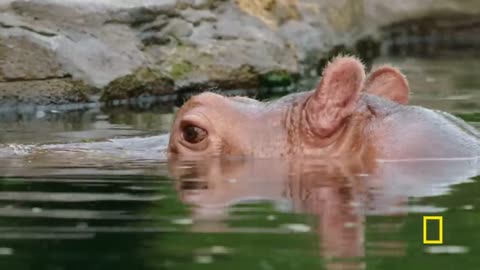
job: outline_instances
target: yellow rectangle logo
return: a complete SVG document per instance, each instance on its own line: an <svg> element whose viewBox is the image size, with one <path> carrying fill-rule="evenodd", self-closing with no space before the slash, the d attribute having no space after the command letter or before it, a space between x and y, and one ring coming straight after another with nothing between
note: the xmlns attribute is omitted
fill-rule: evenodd
<svg viewBox="0 0 480 270"><path fill-rule="evenodd" d="M441 216L423 216L423 244L443 244L443 217ZM439 231L438 239L427 239L427 222L429 221L438 221L439 225L438 231Z"/></svg>

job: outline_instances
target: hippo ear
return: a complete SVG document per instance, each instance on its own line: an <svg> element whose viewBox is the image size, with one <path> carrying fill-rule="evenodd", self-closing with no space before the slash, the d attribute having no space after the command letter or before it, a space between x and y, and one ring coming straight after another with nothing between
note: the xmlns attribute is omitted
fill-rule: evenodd
<svg viewBox="0 0 480 270"><path fill-rule="evenodd" d="M362 87L365 78L364 67L360 61L351 57L341 57L336 59L325 68L322 78L317 88L307 102L305 109L305 118L308 129L316 135L322 137L327 137L340 127L345 118L352 114L355 109Z"/></svg>
<svg viewBox="0 0 480 270"><path fill-rule="evenodd" d="M409 88L408 83L404 76L398 69L388 66L384 66L379 68L378 68L369 75L366 82L365 87L366 92L388 99L401 104L407 104L409 100Z"/></svg>

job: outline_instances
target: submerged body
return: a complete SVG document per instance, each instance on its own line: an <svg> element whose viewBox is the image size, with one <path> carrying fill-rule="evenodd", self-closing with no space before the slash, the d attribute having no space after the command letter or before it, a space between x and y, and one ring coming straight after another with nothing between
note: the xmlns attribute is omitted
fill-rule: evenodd
<svg viewBox="0 0 480 270"><path fill-rule="evenodd" d="M412 159L475 158L480 156L480 137L478 132L463 121L448 114L408 105L408 85L402 74L394 68L384 67L375 71L366 78L363 65L355 58L338 58L327 66L317 88L313 91L290 95L273 102L265 103L242 97L225 97L211 93L204 93L192 98L179 110L170 136L169 151L170 155L189 156L217 156L224 155L266 157L295 157L300 156L357 157L365 161L380 159Z"/></svg>

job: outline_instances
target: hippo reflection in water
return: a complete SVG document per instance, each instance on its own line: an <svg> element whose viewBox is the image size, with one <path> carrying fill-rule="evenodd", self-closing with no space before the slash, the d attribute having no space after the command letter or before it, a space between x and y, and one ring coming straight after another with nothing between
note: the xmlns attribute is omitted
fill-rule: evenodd
<svg viewBox="0 0 480 270"><path fill-rule="evenodd" d="M324 258L342 258L361 257L365 256L364 223L366 215L379 213L385 215L406 213L408 198L438 195L445 192L447 186L479 174L480 135L473 127L449 114L408 105L409 88L404 76L394 67L383 66L365 77L364 68L355 58L336 58L328 65L318 86L314 91L290 95L267 104L243 97L225 97L211 93L204 93L190 99L178 112L171 131L168 149L171 174L178 180L177 185L182 200L193 205L194 220L208 220L207 225L199 221L195 228L201 231L227 231L232 229L224 222L228 217L228 207L242 201L266 200L289 205L291 211L314 214L319 218L315 228L320 240L321 254ZM360 261L327 263L327 269L361 269L366 266ZM392 255L404 256L406 242L384 242L377 246L393 245L398 247Z"/></svg>
<svg viewBox="0 0 480 270"><path fill-rule="evenodd" d="M404 230L402 216L416 210L408 199L444 194L452 183L466 180L470 177L478 174L468 159L379 162L373 171L359 160L348 162L332 159L248 159L213 157L200 160L190 161L170 160L171 175L176 179L177 190L181 200L192 206L193 230L197 232L212 232L241 233L243 229L231 225L231 206L243 203L268 201L274 204L279 212L291 212L311 215L314 219L300 225L303 232L312 234L310 239L312 248L319 247L319 255L326 260L326 269L365 269L366 248L369 247L369 256L405 256L408 243L400 239L396 240L378 239L365 241L366 217L373 215L389 216L394 215L398 217L393 227L391 221L373 224L378 226L391 228L388 233L395 235ZM264 216L267 227L276 230L280 239L287 225L272 221L268 227L269 216ZM280 248L298 250L297 246L289 246L287 242ZM252 222L250 234L256 230L258 225ZM422 227L418 227L419 241ZM390 247L386 251L380 247ZM264 230L260 229L257 233L261 234Z"/></svg>

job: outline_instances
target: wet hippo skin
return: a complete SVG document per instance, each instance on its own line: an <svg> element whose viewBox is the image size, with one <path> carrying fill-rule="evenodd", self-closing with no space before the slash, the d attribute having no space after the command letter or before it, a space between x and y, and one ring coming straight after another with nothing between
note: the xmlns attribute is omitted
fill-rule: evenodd
<svg viewBox="0 0 480 270"><path fill-rule="evenodd" d="M265 103L243 97L227 97L207 92L193 97L182 106L178 112L170 136L168 150L170 155L188 157L221 156L225 155L259 157L282 157L315 156L330 157L355 156L366 160L389 159L475 158L480 155L479 133L465 122L449 114L415 106L408 106L409 85L399 70L388 66L380 67L367 76L361 62L351 57L340 57L333 60L324 70L322 78L314 91L291 94L275 101Z"/></svg>

